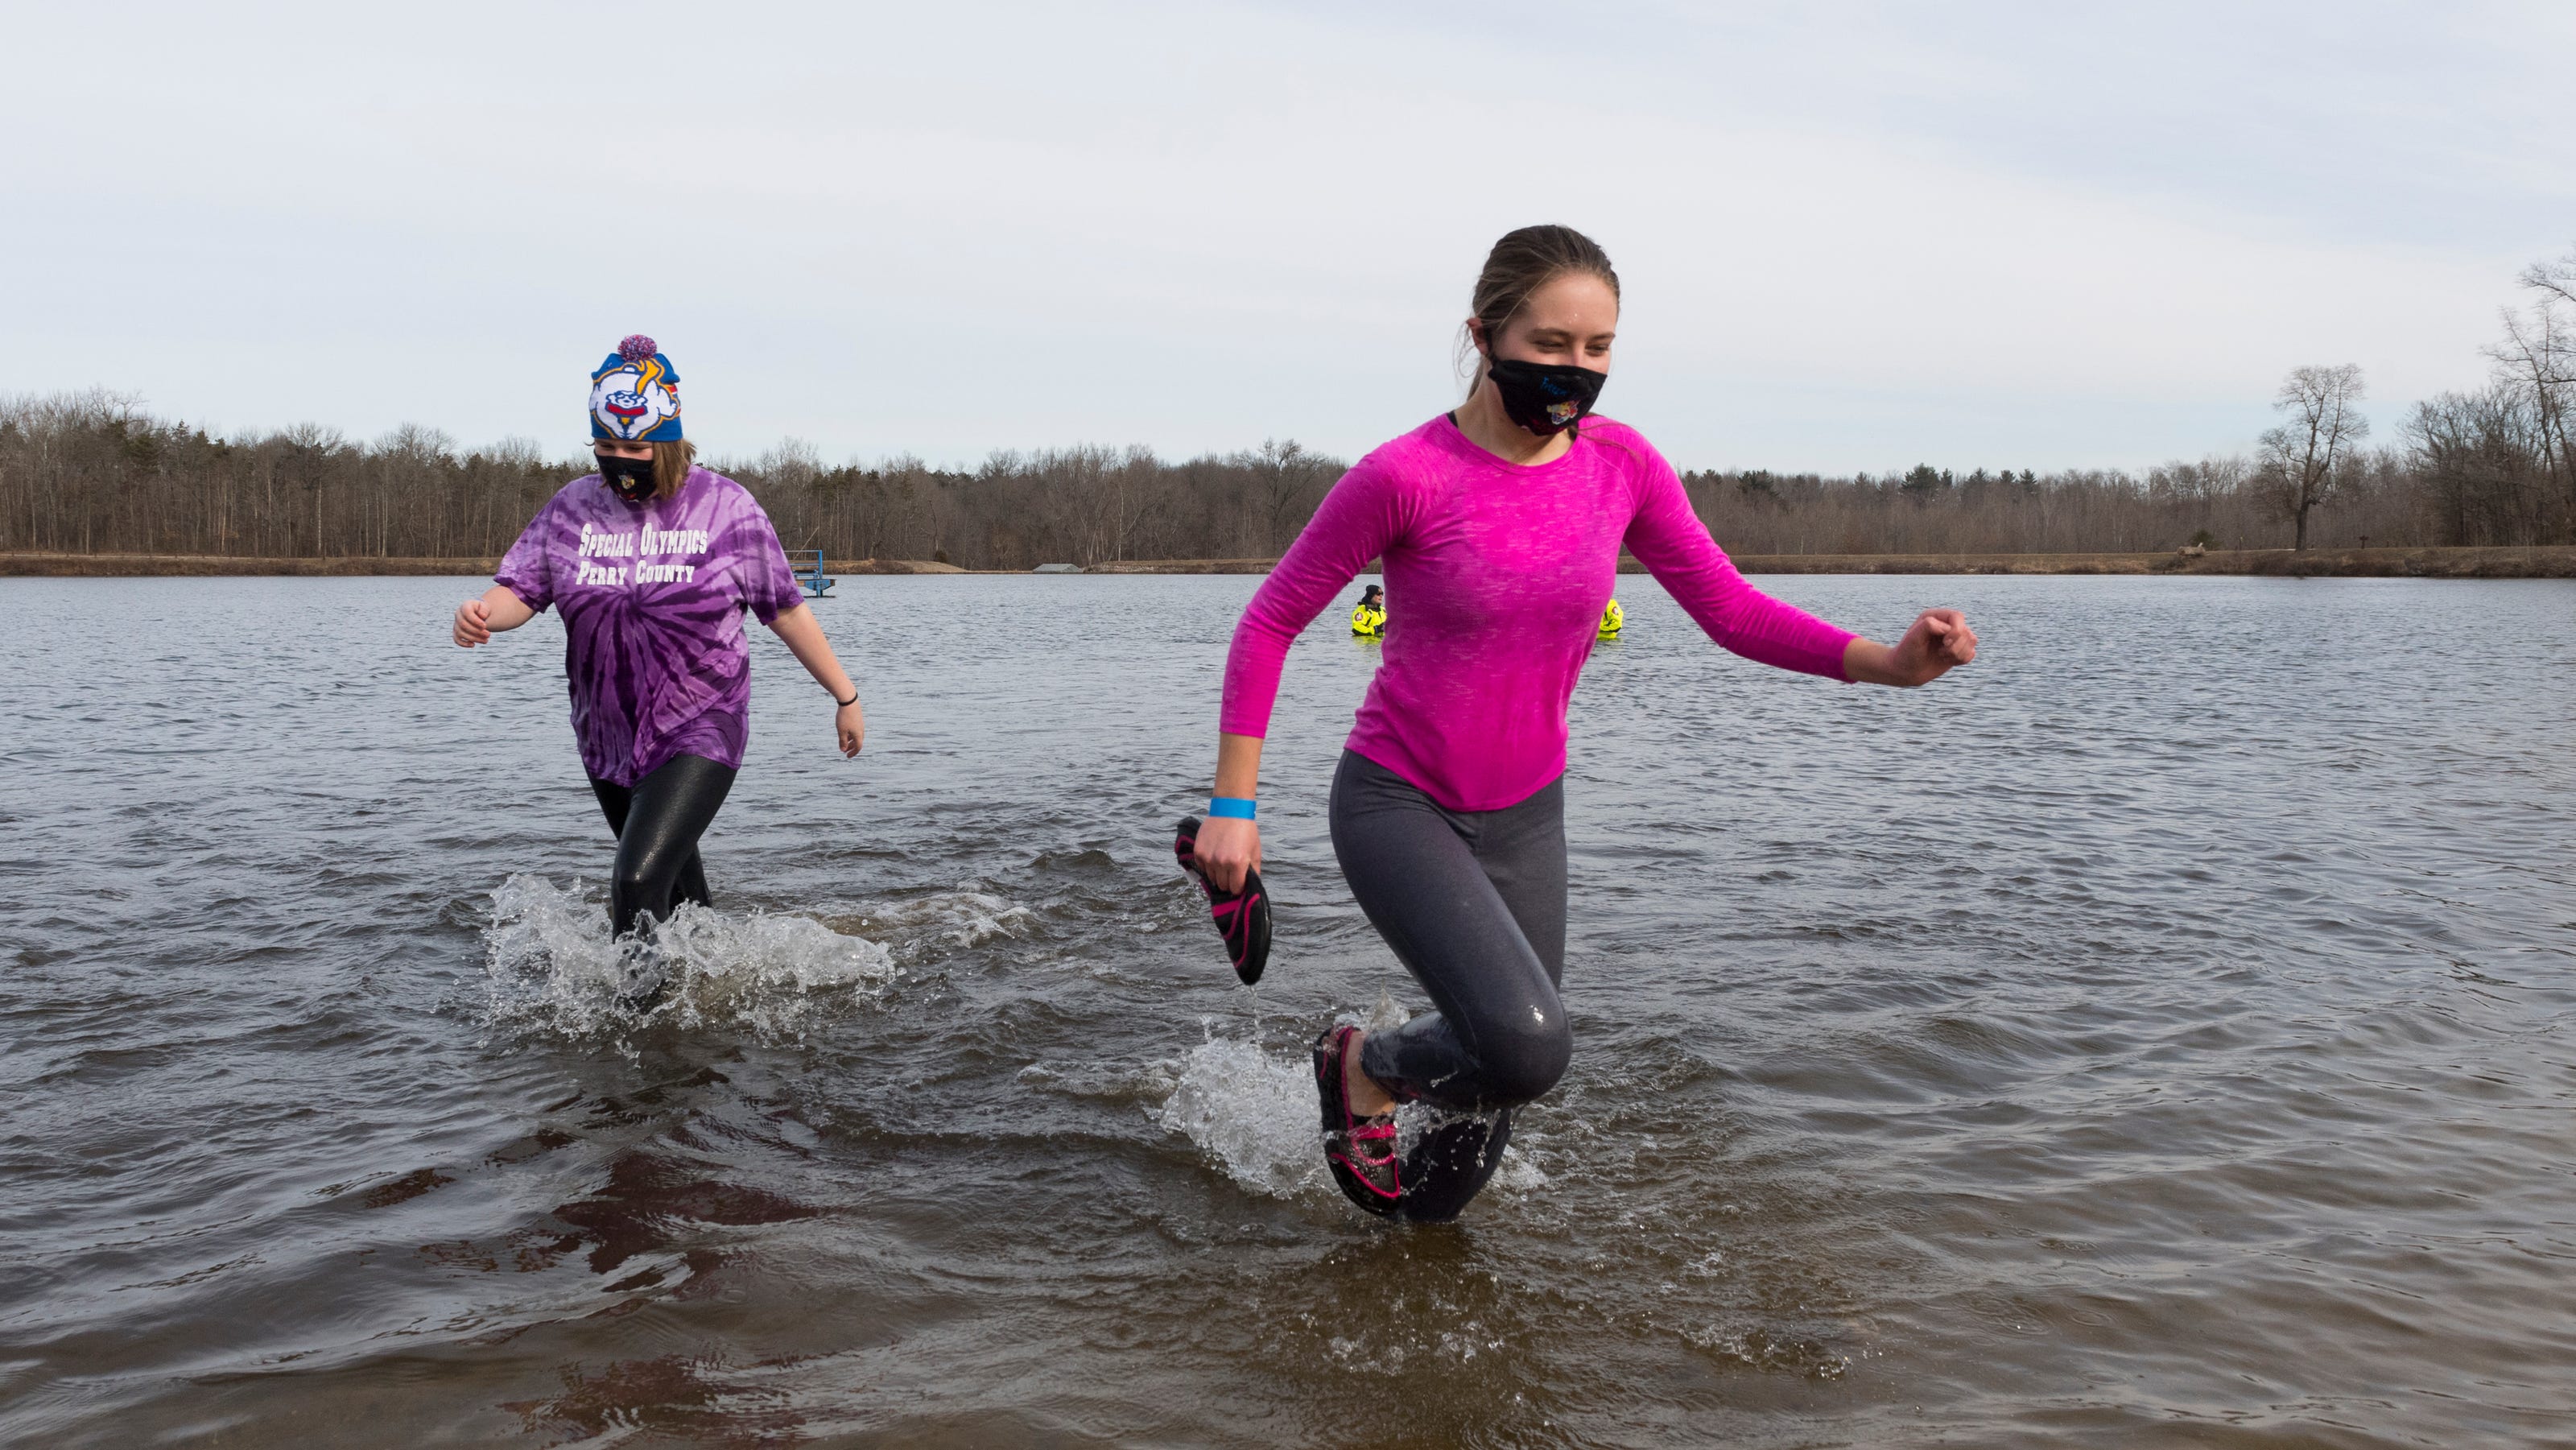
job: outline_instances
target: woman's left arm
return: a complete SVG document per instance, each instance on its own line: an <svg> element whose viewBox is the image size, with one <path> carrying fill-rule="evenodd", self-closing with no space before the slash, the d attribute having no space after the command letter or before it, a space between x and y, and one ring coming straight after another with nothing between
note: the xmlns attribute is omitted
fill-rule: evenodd
<svg viewBox="0 0 2576 1450"><path fill-rule="evenodd" d="M856 687L838 662L813 611L802 603L778 613L769 624L818 684L822 685L838 703L836 726L839 747L846 758L858 755L864 742L865 722Z"/></svg>
<svg viewBox="0 0 2576 1450"><path fill-rule="evenodd" d="M1849 681L1896 686L1919 686L1974 658L1978 641L1959 610L1924 610L1896 646L1884 645L1836 627L1754 588L1736 569L1691 508L1676 473L1640 439L1641 498L1622 541L1720 645L1765 664Z"/></svg>

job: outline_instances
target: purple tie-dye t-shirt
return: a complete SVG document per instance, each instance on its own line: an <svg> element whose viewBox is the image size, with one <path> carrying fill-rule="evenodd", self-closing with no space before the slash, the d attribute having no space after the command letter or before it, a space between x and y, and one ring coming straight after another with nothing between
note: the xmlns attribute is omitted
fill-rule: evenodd
<svg viewBox="0 0 2576 1450"><path fill-rule="evenodd" d="M504 558L495 578L534 610L557 606L565 623L571 716L583 765L593 778L629 786L679 754L695 754L739 768L747 735L749 668L741 612L749 608L765 624L801 603L800 589L768 518L746 489L730 478L697 467L675 495L639 507L625 503L594 474L568 484L540 510Z"/></svg>

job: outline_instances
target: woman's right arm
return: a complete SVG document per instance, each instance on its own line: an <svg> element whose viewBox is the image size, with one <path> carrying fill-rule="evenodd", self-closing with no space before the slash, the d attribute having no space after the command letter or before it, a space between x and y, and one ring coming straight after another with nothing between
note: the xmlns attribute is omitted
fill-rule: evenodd
<svg viewBox="0 0 2576 1450"><path fill-rule="evenodd" d="M1334 485L1315 515L1250 601L1234 634L1226 667L1214 795L1250 800L1256 797L1262 749L1286 653L1296 636L1332 603L1370 560L1380 556L1401 531L1401 500L1390 472L1366 458ZM1202 823L1193 854L1216 887L1229 891L1241 890L1245 871L1258 869L1261 857L1258 828L1253 820L1219 816Z"/></svg>
<svg viewBox="0 0 2576 1450"><path fill-rule="evenodd" d="M456 611L452 636L459 647L470 648L488 642L493 633L517 628L532 619L536 612L508 587L497 585L481 596L463 602Z"/></svg>

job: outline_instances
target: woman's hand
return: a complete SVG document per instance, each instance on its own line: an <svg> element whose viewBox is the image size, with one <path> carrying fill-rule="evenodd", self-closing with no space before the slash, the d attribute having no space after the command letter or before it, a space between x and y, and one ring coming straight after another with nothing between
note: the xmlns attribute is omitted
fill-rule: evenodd
<svg viewBox="0 0 2576 1450"><path fill-rule="evenodd" d="M1846 648L1845 673L1852 681L1903 687L1920 686L1975 658L1978 640L1961 612L1955 609L1923 610L1897 645L1891 647L1856 638Z"/></svg>
<svg viewBox="0 0 2576 1450"><path fill-rule="evenodd" d="M865 721L863 709L854 695L849 703L839 706L836 712L835 724L839 747L845 758L854 758L862 749L865 733Z"/></svg>
<svg viewBox="0 0 2576 1450"><path fill-rule="evenodd" d="M535 612L508 587L498 585L481 596L461 603L454 617L452 636L457 646L469 648L489 642L493 633L517 628L534 617Z"/></svg>
<svg viewBox="0 0 2576 1450"><path fill-rule="evenodd" d="M1197 864L1215 886L1228 893L1241 891L1248 870L1258 871L1261 863L1261 845L1256 821L1234 817L1213 817L1202 822L1193 850Z"/></svg>
<svg viewBox="0 0 2576 1450"><path fill-rule="evenodd" d="M470 648L489 642L492 634L488 624L488 609L482 598L468 599L460 604L455 613L452 633L454 641L459 647Z"/></svg>

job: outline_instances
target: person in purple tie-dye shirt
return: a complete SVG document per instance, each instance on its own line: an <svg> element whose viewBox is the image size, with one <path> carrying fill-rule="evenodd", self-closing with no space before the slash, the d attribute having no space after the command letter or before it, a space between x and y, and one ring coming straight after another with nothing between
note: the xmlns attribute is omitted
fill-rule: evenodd
<svg viewBox="0 0 2576 1450"><path fill-rule="evenodd" d="M676 372L648 337L631 336L593 373L589 413L600 472L575 479L541 508L502 561L493 589L458 606L452 631L457 645L472 648L554 606L564 620L572 722L582 764L619 843L609 896L613 929L628 946L627 1006L648 1010L666 986L648 936L679 902L711 903L697 842L726 798L748 737L749 663L742 618L746 609L775 632L837 703L836 732L844 756L856 756L865 736L857 690L837 661L759 504L740 483L694 464L694 446L682 437Z"/></svg>

